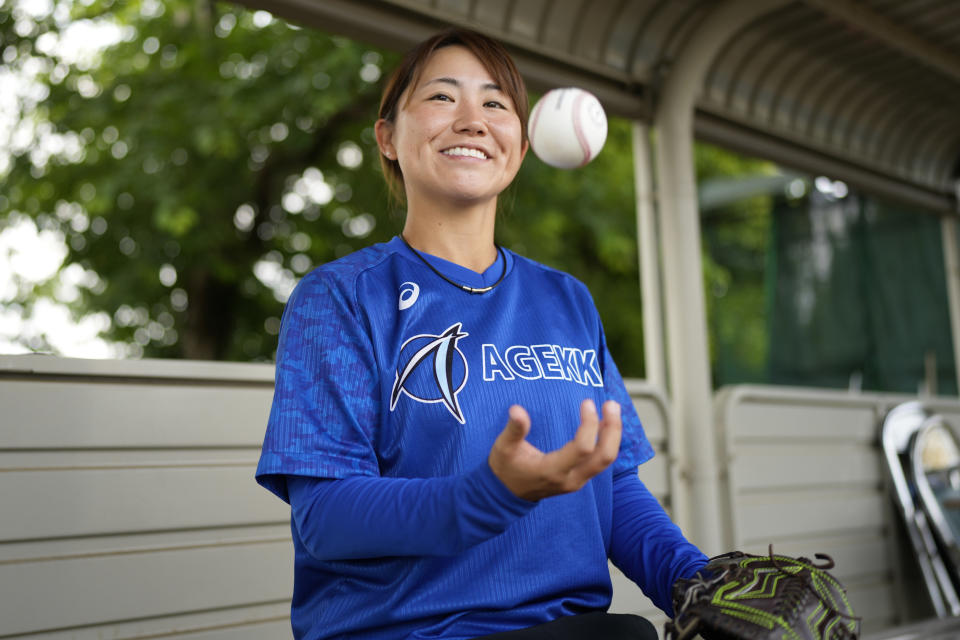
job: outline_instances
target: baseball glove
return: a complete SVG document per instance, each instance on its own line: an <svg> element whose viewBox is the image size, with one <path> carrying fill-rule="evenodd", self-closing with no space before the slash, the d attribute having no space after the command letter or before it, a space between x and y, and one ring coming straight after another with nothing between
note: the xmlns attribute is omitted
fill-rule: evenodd
<svg viewBox="0 0 960 640"><path fill-rule="evenodd" d="M816 558L825 562L818 565L805 558L794 558L774 554L771 544L768 556L755 556L736 551L712 558L703 570L690 579L678 580L673 587L674 619L665 626L667 640L688 640L699 634L707 640L856 640L859 636L859 618L855 616L842 584L826 570L835 567L832 559L823 554L816 554Z"/></svg>

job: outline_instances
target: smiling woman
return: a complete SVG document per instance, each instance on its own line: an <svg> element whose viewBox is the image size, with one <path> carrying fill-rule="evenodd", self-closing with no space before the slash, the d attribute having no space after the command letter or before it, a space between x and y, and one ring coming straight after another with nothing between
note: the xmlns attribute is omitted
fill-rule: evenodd
<svg viewBox="0 0 960 640"><path fill-rule="evenodd" d="M501 47L491 46L488 39L474 36L470 31L462 31L448 37L431 39L410 51L390 79L383 93L379 113L380 120L390 125L395 123L399 109L409 106L411 87L416 88L423 76L426 61L436 52L453 45L468 50L481 66L480 73L493 79L484 83L484 89L500 93L500 100L509 99L509 109L513 110L521 125L522 144L527 145L526 123L529 115L528 97L525 86L512 60ZM397 157L390 155L385 150L381 163L394 196L402 199L404 179ZM457 81L451 77L430 78L440 84L447 83L456 85Z"/></svg>
<svg viewBox="0 0 960 640"><path fill-rule="evenodd" d="M388 82L375 128L384 174L407 206L401 235L317 268L301 280L288 301L280 333L273 405L257 473L258 482L291 505L296 553L292 621L296 638L545 638L657 638L654 626L639 616L606 614L611 601L609 558L669 615L672 583L701 569L707 558L687 542L637 476L637 466L654 455L608 348L598 313L585 286L573 278L494 244L497 200L516 175L527 150L527 95L515 66L500 44L472 31L452 30L431 38L409 53Z"/></svg>
<svg viewBox="0 0 960 640"><path fill-rule="evenodd" d="M466 258L464 265L481 272L497 257L488 239L492 235L498 195L512 182L527 151L526 122L528 114L527 94L510 57L467 33L454 43L436 39L428 46L413 50L385 90L376 129L384 169L395 195L402 187L407 209L403 236L420 250L458 262ZM466 238L474 239L473 247L463 245ZM455 219L448 216L452 209L458 210ZM444 235L434 233L443 227Z"/></svg>
<svg viewBox="0 0 960 640"><path fill-rule="evenodd" d="M495 219L497 197L512 181L528 148L522 133L523 127L512 99L506 95L478 58L464 46L448 46L436 52L425 67L418 82L408 87L401 98L401 106L393 120L380 119L376 129L379 143L385 158L395 160L403 180L407 205L407 220L403 235L432 254L452 253L452 247L441 246L433 230L456 220L456 235L473 237L480 241L488 235ZM447 220L450 209L460 209L455 219ZM490 265L486 263L472 265L479 270Z"/></svg>

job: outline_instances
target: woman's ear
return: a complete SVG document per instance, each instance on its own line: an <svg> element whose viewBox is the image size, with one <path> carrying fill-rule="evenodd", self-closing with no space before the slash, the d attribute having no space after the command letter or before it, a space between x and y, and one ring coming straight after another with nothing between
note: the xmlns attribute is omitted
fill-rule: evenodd
<svg viewBox="0 0 960 640"><path fill-rule="evenodd" d="M394 146L392 140L394 128L393 123L381 118L375 122L375 136L381 153L389 160L397 160L396 148Z"/></svg>

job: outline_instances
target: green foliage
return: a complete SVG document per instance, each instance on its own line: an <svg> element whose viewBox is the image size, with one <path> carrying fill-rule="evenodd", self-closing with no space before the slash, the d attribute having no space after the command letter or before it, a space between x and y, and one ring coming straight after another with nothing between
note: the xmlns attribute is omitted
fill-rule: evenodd
<svg viewBox="0 0 960 640"><path fill-rule="evenodd" d="M22 148L5 178L0 219L22 212L34 217L41 228L61 231L71 248L67 259L99 274L102 284L84 290L76 309L105 309L115 318L109 336L140 343L146 356L248 359L270 358L285 289L312 266L395 234L398 224L383 214L385 190L375 166L377 155L372 131L379 91L377 70L396 56L350 41L303 30L226 4L214 6L183 0L163 3L98 1L75 9L74 19L122 24L122 40L106 48L95 65L64 63L42 52L37 40L58 30L52 18L37 24L27 38L15 36L11 6L0 6L3 42L17 47L17 61L40 60L43 70L38 79L49 92L28 116L50 136L73 142L80 152L55 154L42 161ZM138 310L133 321L120 308Z"/></svg>
<svg viewBox="0 0 960 640"><path fill-rule="evenodd" d="M507 198L506 210L498 226L499 242L535 260L570 273L584 282L592 293L603 321L609 345L624 376L643 376L643 345L636 232L634 185L630 122L622 119L610 118L608 136L603 152L587 166L573 171L558 170L542 163L530 152Z"/></svg>
<svg viewBox="0 0 960 640"><path fill-rule="evenodd" d="M61 232L70 249L65 264L77 263L100 278L89 277L72 306L78 314L104 310L113 318L106 337L139 345L134 352L154 356L268 361L273 355L284 298L296 280L314 266L397 234L403 219L391 215L372 130L380 91L379 70L393 68L398 54L288 24L232 5L179 0L118 2L100 0L74 5L71 20L120 24L120 37L91 63L59 60L48 45L67 21L49 16L27 24L11 3L0 0L0 52L13 68L39 68L40 99L33 105L24 102L24 121L34 123L37 140L17 148L0 190L0 225L27 215L41 228ZM497 241L512 249L582 279L592 291L623 375L644 375L630 122L612 117L605 151L587 167L572 172L550 168L530 154L503 202ZM759 367L764 357L763 314L756 314L763 284L740 262L739 248L756 260L767 237L763 198L703 218L709 237L706 272L715 353L732 353ZM706 146L697 152L699 177L708 179L760 170L761 165ZM50 281L5 303L26 307L39 295L54 295L56 287ZM61 149L41 153L55 139Z"/></svg>
<svg viewBox="0 0 960 640"><path fill-rule="evenodd" d="M767 375L769 343L767 308L767 264L772 234L772 210L775 197L770 192L748 193L744 196L711 208L701 205L705 288L711 352L712 378L715 386L746 382L764 382ZM746 177L771 175L776 172L773 163L744 157L710 145L698 144L694 153L699 183L736 183Z"/></svg>

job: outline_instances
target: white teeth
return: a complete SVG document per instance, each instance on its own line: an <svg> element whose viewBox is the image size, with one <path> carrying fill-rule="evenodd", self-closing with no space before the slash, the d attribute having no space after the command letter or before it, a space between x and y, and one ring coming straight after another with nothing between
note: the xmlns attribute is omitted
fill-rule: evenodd
<svg viewBox="0 0 960 640"><path fill-rule="evenodd" d="M462 147L455 147L443 151L444 154L454 156L465 156L474 157L480 159L487 159L487 156L481 150Z"/></svg>

